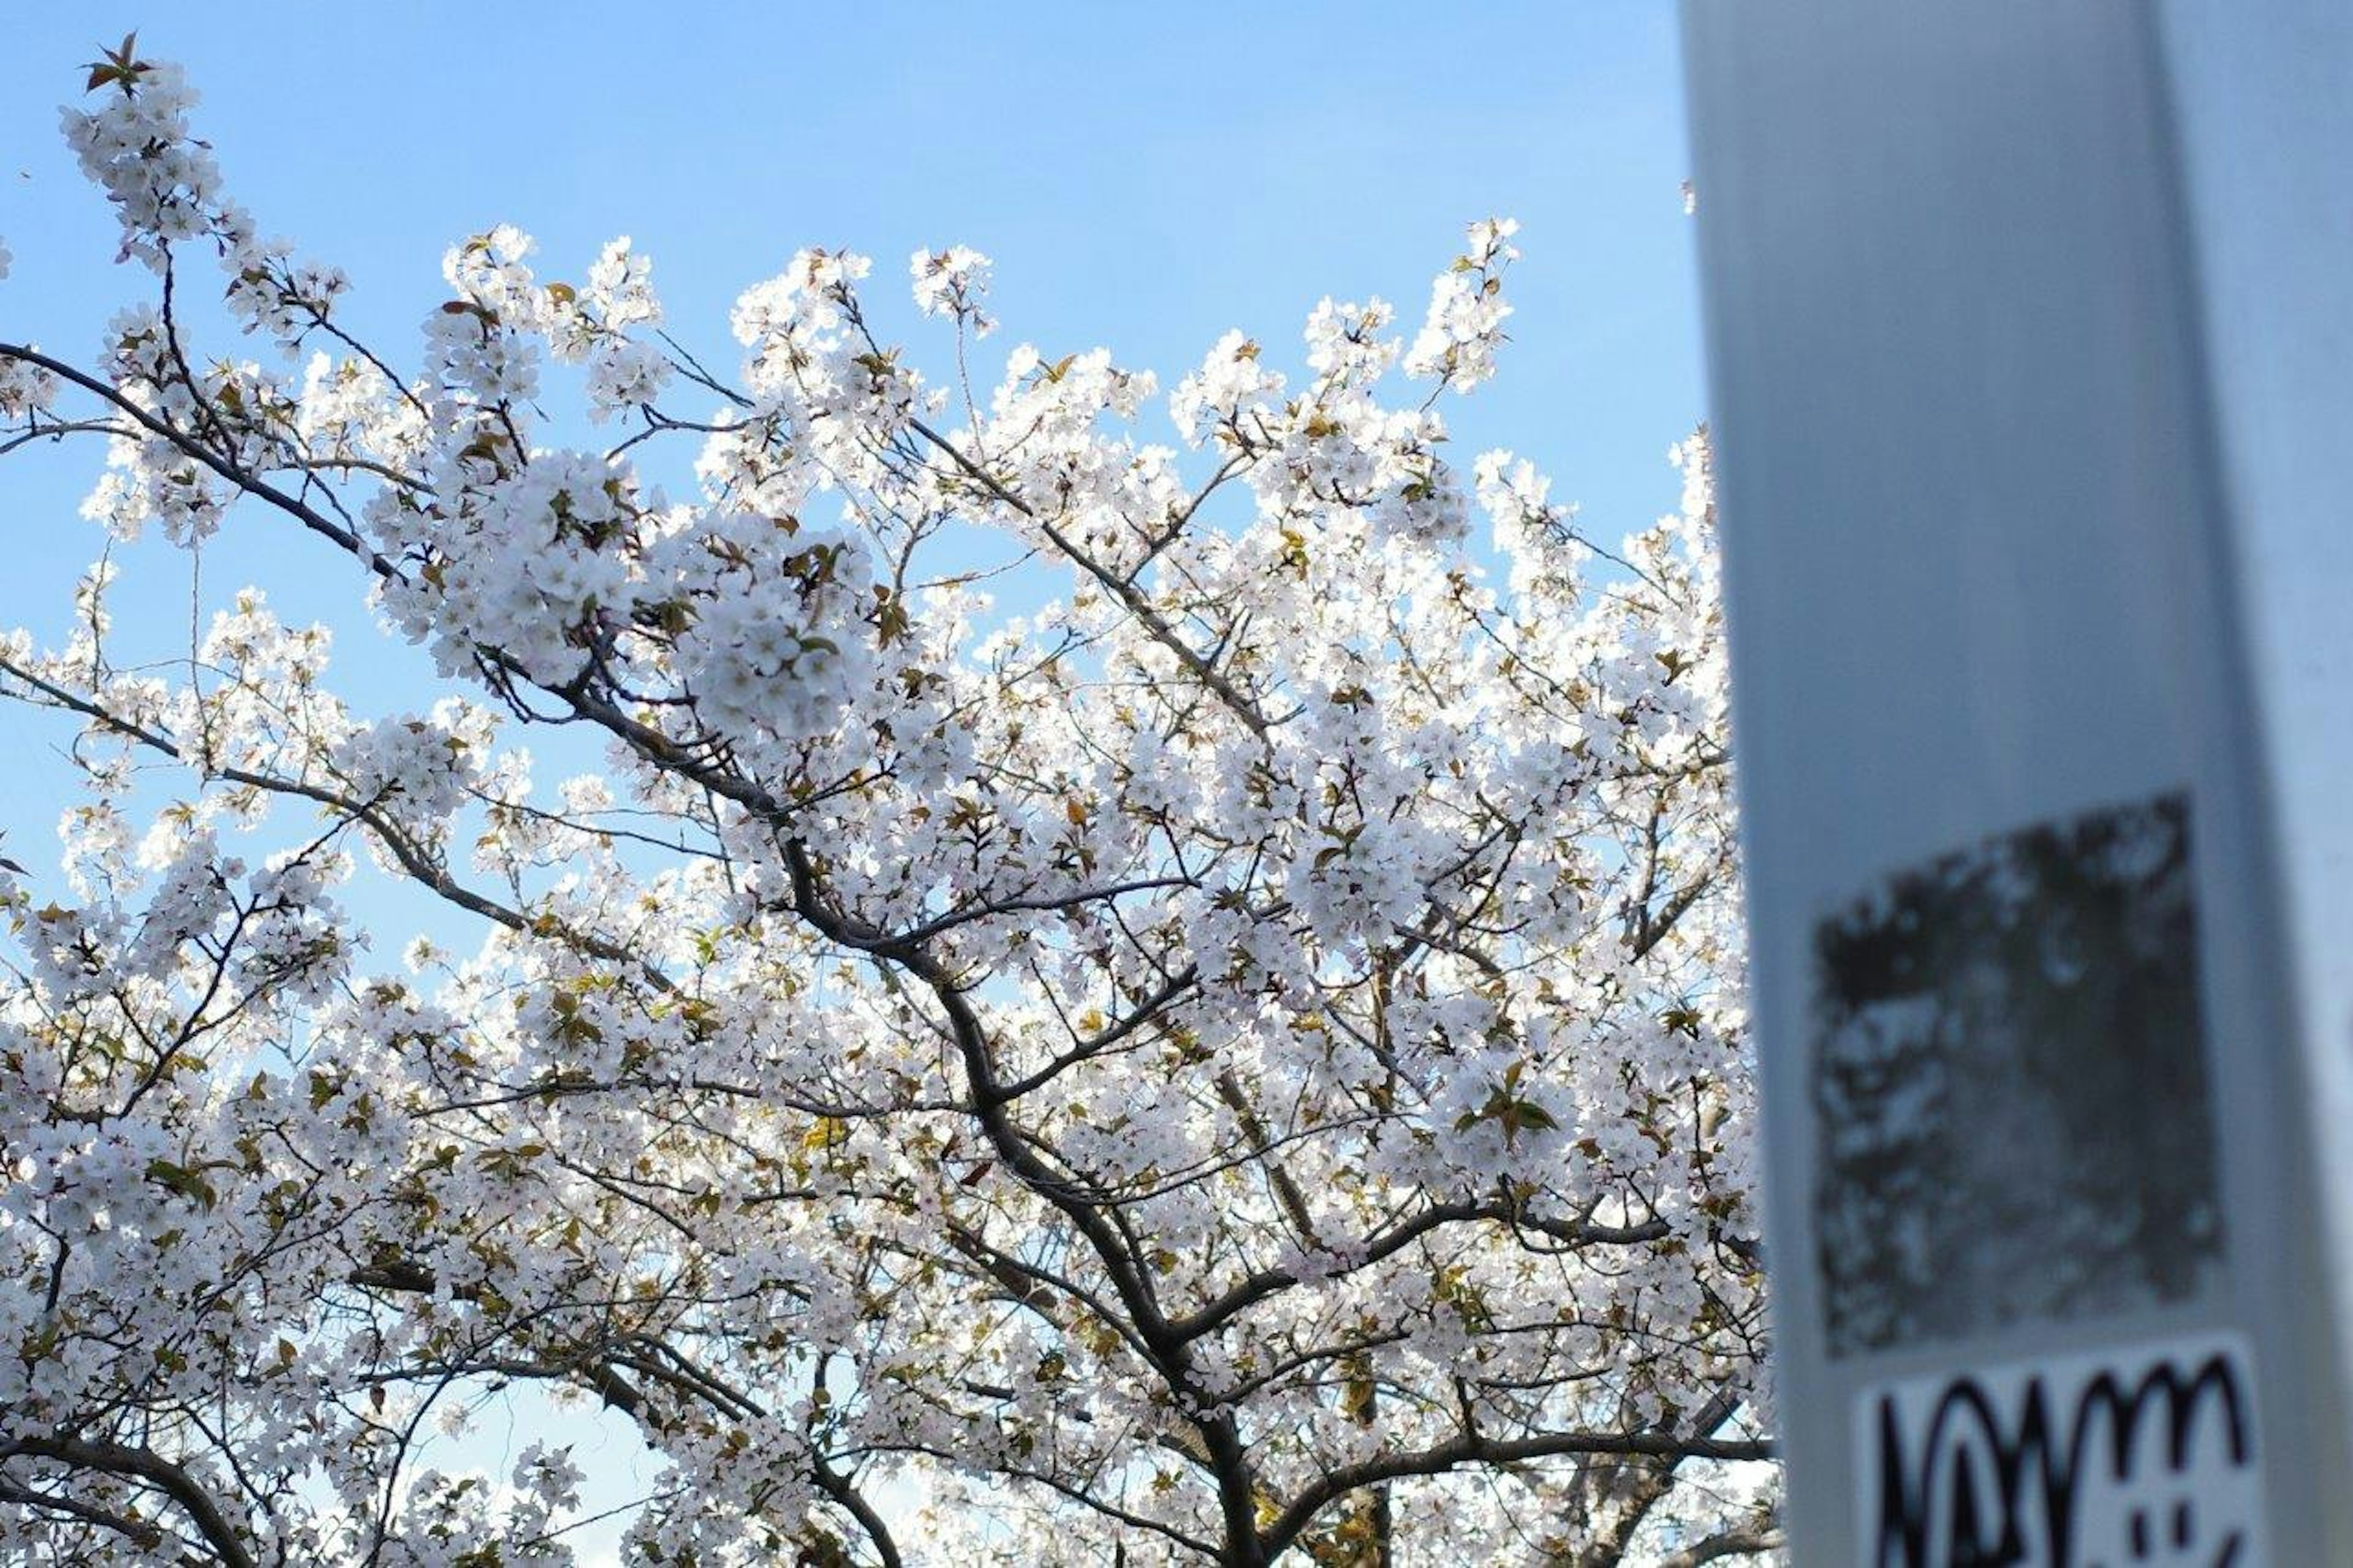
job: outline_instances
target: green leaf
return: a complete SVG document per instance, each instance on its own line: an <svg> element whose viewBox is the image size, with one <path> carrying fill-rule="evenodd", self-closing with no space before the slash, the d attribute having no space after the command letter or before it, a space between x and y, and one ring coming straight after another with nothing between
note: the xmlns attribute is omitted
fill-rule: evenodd
<svg viewBox="0 0 2353 1568"><path fill-rule="evenodd" d="M182 1196L196 1201L208 1209L216 1205L217 1194L198 1172L159 1157L150 1161L144 1173L146 1178Z"/></svg>

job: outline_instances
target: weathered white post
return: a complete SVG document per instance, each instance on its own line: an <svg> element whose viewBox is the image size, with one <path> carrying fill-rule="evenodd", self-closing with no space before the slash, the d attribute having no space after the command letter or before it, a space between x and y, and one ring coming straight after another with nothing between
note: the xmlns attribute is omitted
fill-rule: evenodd
<svg viewBox="0 0 2353 1568"><path fill-rule="evenodd" d="M2353 1565L2353 1483L2344 1288L2353 1100L2353 6L2328 0L1686 0L1686 33L1725 538L1759 1043L1767 1109L1769 1230L1794 1561L1824 1565Z"/></svg>

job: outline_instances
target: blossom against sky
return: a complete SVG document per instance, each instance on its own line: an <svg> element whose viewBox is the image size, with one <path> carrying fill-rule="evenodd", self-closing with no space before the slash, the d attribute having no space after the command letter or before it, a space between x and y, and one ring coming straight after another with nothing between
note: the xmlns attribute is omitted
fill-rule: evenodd
<svg viewBox="0 0 2353 1568"><path fill-rule="evenodd" d="M1020 330L984 346L1000 354L1029 337L1048 357L1103 344L1123 363L1176 374L1233 327L1294 356L1297 324L1321 296L1382 296L1418 314L1433 265L1451 254L1465 222L1496 213L1520 219L1514 374L1486 406L1481 437L1538 456L1605 537L1650 521L1673 497L1663 448L1702 409L1690 226L1679 202L1686 164L1672 8L1643 0L1445 8L1413 5L893 8L201 5L107 4L13 7L0 74L0 232L16 253L5 306L10 331L84 355L129 281L109 268L115 226L58 139L55 108L80 96L82 64L136 27L144 51L182 62L203 98L195 119L259 227L351 272L350 314L374 342L414 347L447 245L505 221L535 237L543 272L585 274L608 239L626 233L654 264L673 327L689 346L726 359L729 305L802 245L845 246L889 261L966 244L994 258L993 309ZM70 522L89 474L72 454L49 468L58 510L8 519L11 570L58 590L89 562L92 538ZM222 581L244 580L227 539L216 563Z"/></svg>
<svg viewBox="0 0 2353 1568"><path fill-rule="evenodd" d="M154 16L101 5L18 18L0 78L0 227L16 254L0 306L7 333L87 358L107 316L141 281L105 265L117 242L111 216L69 166L51 106L79 98L82 62L137 26L142 51L181 60L205 98L195 120L265 234L285 233L353 279L348 321L410 363L447 245L505 221L533 234L546 275L584 277L617 234L654 262L681 341L724 361L729 302L801 245L851 246L885 262L969 244L994 258L990 310L1014 327L984 345L975 380L997 381L997 357L1033 341L1049 360L1100 343L1173 381L1229 328L1248 332L1287 363L1299 357L1297 325L1320 296L1386 297L1418 320L1430 273L1458 247L1466 220L1502 212L1520 218L1514 372L1482 403L1475 439L1536 457L1606 538L1643 524L1672 500L1663 450L1701 412L1671 12L1650 5L1484 8L1473 23L1400 5L1261 16L1238 10L1096 16L1029 11L925 28L879 12L762 16L613 8L553 24L518 10L199 6ZM205 549L200 581L153 541L133 548L115 614L168 635L249 580L267 577L281 616L352 625L343 574L287 561L269 531L231 526ZM86 451L15 471L9 616L48 637L102 536L74 515L92 473ZM0 730L21 760L0 823L39 875L64 791L25 750L53 736L13 709ZM397 706L407 666L385 659L352 693Z"/></svg>

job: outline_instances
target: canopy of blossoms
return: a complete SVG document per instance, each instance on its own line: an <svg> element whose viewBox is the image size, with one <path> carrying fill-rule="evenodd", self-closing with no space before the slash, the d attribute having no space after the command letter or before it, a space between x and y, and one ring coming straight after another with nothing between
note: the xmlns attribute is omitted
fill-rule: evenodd
<svg viewBox="0 0 2353 1568"><path fill-rule="evenodd" d="M579 1476L557 1430L487 1479L435 1468L435 1424L526 1384L628 1425L659 1459L626 1545L644 1563L1702 1563L1772 1544L1754 1157L1707 443L1680 445L1681 508L1609 550L1511 453L1457 454L1456 404L1498 369L1514 225L1477 223L1409 333L1381 300L1316 306L1296 375L1238 331L1168 387L1103 353L1013 348L994 387L974 384L990 265L961 246L912 258L938 372L870 327L867 258L808 248L737 301L733 366L689 353L626 238L562 281L507 227L452 248L416 342L364 345L342 321L346 275L270 242L226 195L180 72L122 47L64 126L144 283L87 360L0 340L0 449L88 438L106 459L84 508L94 548L154 531L192 551L225 527L280 538L289 568L340 579L439 672L409 711L364 712L339 697L326 630L280 623L259 585L227 600L180 660L118 664L101 563L61 647L0 637L0 695L69 713L79 731L57 896L0 872L14 941L0 994L0 1550L55 1561L514 1565L568 1563ZM378 875L443 900L463 951L366 931L344 906ZM520 743L531 731L602 766L551 784Z"/></svg>

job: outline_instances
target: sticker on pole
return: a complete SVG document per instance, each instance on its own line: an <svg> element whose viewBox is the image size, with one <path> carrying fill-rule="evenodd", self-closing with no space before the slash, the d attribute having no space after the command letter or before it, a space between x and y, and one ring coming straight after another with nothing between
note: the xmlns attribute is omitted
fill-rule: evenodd
<svg viewBox="0 0 2353 1568"><path fill-rule="evenodd" d="M1815 1244L1826 1354L1832 1358L1972 1342L2035 1324L2075 1322L2189 1305L2221 1281L2226 1239L2200 973L2189 800L2177 793L2023 827L1887 876L1817 926L1812 1063Z"/></svg>
<svg viewBox="0 0 2353 1568"><path fill-rule="evenodd" d="M1894 1381L1866 1389L1856 1411L1862 1563L1871 1568L2266 1568L2253 1369L2245 1343L2234 1335L2210 1335Z"/></svg>

